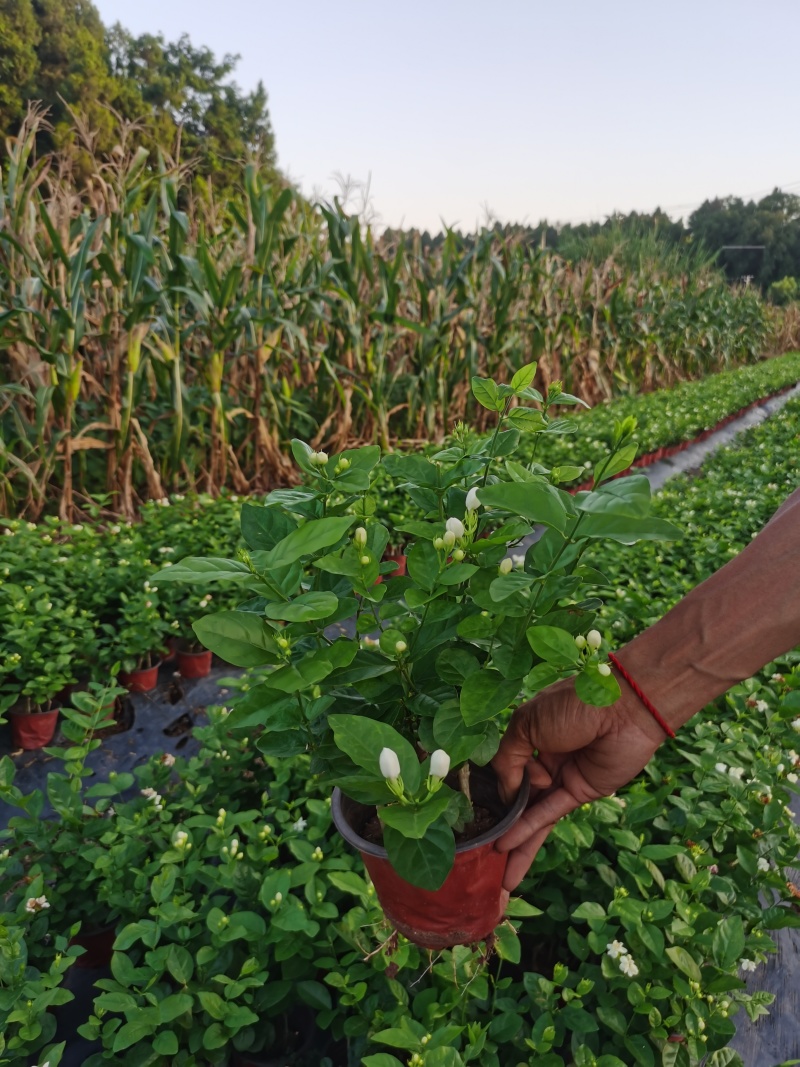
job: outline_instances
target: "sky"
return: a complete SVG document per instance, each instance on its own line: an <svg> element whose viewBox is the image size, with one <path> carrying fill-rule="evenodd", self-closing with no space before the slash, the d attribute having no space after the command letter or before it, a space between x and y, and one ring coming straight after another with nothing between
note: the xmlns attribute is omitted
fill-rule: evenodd
<svg viewBox="0 0 800 1067"><path fill-rule="evenodd" d="M93 0L107 26L119 21L133 33L160 32L170 40L187 32L194 44L241 56L234 79L246 90L262 80L267 90L280 168L307 193L329 197L338 191L337 173L369 187L370 210L379 224L439 231L443 223L469 230L490 218L505 222L577 222L603 218L615 211L650 211L659 206L675 217L686 216L705 199L724 194L758 199L777 186L800 194L800 80L797 75L797 42L800 37L800 0L392 0L136 0Z"/></svg>

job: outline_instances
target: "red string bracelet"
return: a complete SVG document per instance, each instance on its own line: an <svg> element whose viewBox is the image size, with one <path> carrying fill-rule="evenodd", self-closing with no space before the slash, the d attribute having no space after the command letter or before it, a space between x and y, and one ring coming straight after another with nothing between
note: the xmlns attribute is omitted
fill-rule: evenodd
<svg viewBox="0 0 800 1067"><path fill-rule="evenodd" d="M609 653L608 658L616 668L660 726L669 737L674 739L677 736L639 686L613 653Z"/></svg>

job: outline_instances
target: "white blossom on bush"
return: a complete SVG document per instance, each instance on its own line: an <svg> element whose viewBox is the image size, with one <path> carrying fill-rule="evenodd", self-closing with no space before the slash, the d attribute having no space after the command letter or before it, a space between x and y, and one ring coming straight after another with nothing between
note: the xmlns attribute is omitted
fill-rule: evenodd
<svg viewBox="0 0 800 1067"><path fill-rule="evenodd" d="M742 970L746 972L754 972L757 967L757 962L746 958L742 958L739 960L739 964Z"/></svg>
<svg viewBox="0 0 800 1067"><path fill-rule="evenodd" d="M607 953L611 959L616 959L623 955L627 955L628 951L624 943L617 940L615 940L605 946Z"/></svg>
<svg viewBox="0 0 800 1067"><path fill-rule="evenodd" d="M42 896L29 898L26 902L25 907L26 912L33 914L35 914L51 906L43 894Z"/></svg>
<svg viewBox="0 0 800 1067"><path fill-rule="evenodd" d="M630 955L622 955L619 959L619 967L621 972L628 977L635 977L640 971Z"/></svg>
<svg viewBox="0 0 800 1067"><path fill-rule="evenodd" d="M757 866L759 871L765 872L770 870L770 865L768 860L764 857L759 857L757 862Z"/></svg>

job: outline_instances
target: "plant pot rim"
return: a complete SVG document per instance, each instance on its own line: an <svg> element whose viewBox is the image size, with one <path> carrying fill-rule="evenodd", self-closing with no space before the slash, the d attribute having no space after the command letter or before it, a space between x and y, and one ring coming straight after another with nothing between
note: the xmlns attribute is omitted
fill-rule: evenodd
<svg viewBox="0 0 800 1067"><path fill-rule="evenodd" d="M456 844L457 855L496 841L518 821L527 806L530 792L530 780L525 773L513 805L508 810L500 822L473 839ZM333 820L341 836L351 845L359 851L388 861L388 853L385 847L364 839L352 827L346 817L343 806L344 801L349 799L351 803L358 803L346 797L339 788L335 787L332 794L331 807Z"/></svg>
<svg viewBox="0 0 800 1067"><path fill-rule="evenodd" d="M7 714L14 717L23 718L52 715L60 712L60 707L54 707L56 708L44 709L39 709L31 711L24 711L20 709L8 709Z"/></svg>

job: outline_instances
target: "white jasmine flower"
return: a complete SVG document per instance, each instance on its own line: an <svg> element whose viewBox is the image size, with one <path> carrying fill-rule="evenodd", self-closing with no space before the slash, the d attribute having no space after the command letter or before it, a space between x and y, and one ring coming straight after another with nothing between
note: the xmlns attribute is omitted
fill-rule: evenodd
<svg viewBox="0 0 800 1067"><path fill-rule="evenodd" d="M176 760L174 755L170 753L164 753L161 757L160 761L163 766L171 767L175 764Z"/></svg>
<svg viewBox="0 0 800 1067"><path fill-rule="evenodd" d="M472 487L467 494L465 505L467 511L474 511L481 505L477 493L477 489Z"/></svg>
<svg viewBox="0 0 800 1067"><path fill-rule="evenodd" d="M507 557L500 562L498 569L501 575L506 575L510 573L513 568L513 562L511 558Z"/></svg>
<svg viewBox="0 0 800 1067"><path fill-rule="evenodd" d="M446 522L446 531L452 532L456 538L460 538L464 536L465 532L465 527L462 521L454 517L449 517Z"/></svg>
<svg viewBox="0 0 800 1067"><path fill-rule="evenodd" d="M622 955L619 959L618 964L621 972L628 977L635 977L640 971L630 955Z"/></svg>
<svg viewBox="0 0 800 1067"><path fill-rule="evenodd" d="M437 749L431 754L430 771L431 777L445 778L449 771L450 765L450 758L447 752L441 749Z"/></svg>
<svg viewBox="0 0 800 1067"><path fill-rule="evenodd" d="M800 731L800 718L796 718L798 719L793 720L791 724L794 729L798 731Z"/></svg>
<svg viewBox="0 0 800 1067"><path fill-rule="evenodd" d="M511 559L514 567L521 568L523 567L525 560L525 556L522 554L512 554Z"/></svg>
<svg viewBox="0 0 800 1067"><path fill-rule="evenodd" d="M606 951L611 959L616 959L623 955L627 954L627 949L625 945L617 939L606 945Z"/></svg>
<svg viewBox="0 0 800 1067"><path fill-rule="evenodd" d="M25 911L32 914L35 914L51 906L43 894L42 896L29 898L26 902L25 907Z"/></svg>
<svg viewBox="0 0 800 1067"><path fill-rule="evenodd" d="M392 749L385 747L381 751L379 758L379 766L382 776L386 779L393 781L401 777L401 769L398 756Z"/></svg>
<svg viewBox="0 0 800 1067"><path fill-rule="evenodd" d="M769 705L765 700L761 699L756 701L756 709L761 712L767 712Z"/></svg>
<svg viewBox="0 0 800 1067"><path fill-rule="evenodd" d="M450 548L455 545L456 537L455 533L451 530L447 530L441 539L443 546Z"/></svg>
<svg viewBox="0 0 800 1067"><path fill-rule="evenodd" d="M764 857L759 857L757 863L757 867L759 871L765 872L770 870L770 865L768 860Z"/></svg>
<svg viewBox="0 0 800 1067"><path fill-rule="evenodd" d="M746 972L754 972L757 967L757 962L755 961L744 958L739 959L739 964L742 970Z"/></svg>
<svg viewBox="0 0 800 1067"><path fill-rule="evenodd" d="M586 636L586 641L589 648L593 651L595 651L599 649L602 643L602 637L599 631L595 629L591 629Z"/></svg>
<svg viewBox="0 0 800 1067"><path fill-rule="evenodd" d="M719 773L723 774L727 773L727 765L723 763L719 762L715 764L714 769Z"/></svg>
<svg viewBox="0 0 800 1067"><path fill-rule="evenodd" d="M744 768L738 767L732 767L727 771L730 777L736 780L741 780L744 774Z"/></svg>
<svg viewBox="0 0 800 1067"><path fill-rule="evenodd" d="M304 818L300 817L291 825L291 829L297 832L303 832L307 826L307 822Z"/></svg>
<svg viewBox="0 0 800 1067"><path fill-rule="evenodd" d="M787 781L795 785L798 781L798 775L793 772L787 772L786 777Z"/></svg>

